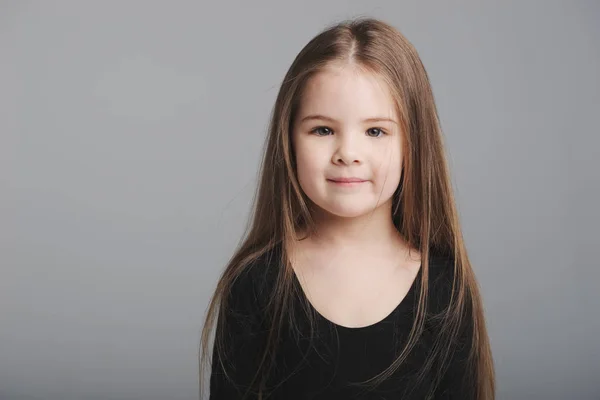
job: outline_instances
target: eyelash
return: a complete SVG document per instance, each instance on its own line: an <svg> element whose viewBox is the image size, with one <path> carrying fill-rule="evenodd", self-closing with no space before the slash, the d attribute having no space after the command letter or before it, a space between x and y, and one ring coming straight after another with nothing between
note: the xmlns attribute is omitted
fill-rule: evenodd
<svg viewBox="0 0 600 400"><path fill-rule="evenodd" d="M387 135L387 133L384 129L375 127L373 128L368 128L371 129L375 129L381 132L381 135L377 136L372 136L370 137L378 138L384 135ZM318 126L310 131L310 133L314 133L316 134L318 130L325 128L333 132L333 130L325 126ZM317 134L317 136L328 136L326 135L319 135Z"/></svg>

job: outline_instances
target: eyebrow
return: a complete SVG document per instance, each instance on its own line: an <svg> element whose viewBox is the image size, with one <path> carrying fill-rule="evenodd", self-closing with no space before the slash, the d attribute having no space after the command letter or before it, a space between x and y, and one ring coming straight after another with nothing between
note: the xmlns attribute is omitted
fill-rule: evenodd
<svg viewBox="0 0 600 400"><path fill-rule="evenodd" d="M302 117L301 123L312 120L324 120L332 122L338 122L334 119L323 115L315 114L313 115L309 115L303 118ZM383 117L372 117L370 118L364 119L363 122L371 123L376 122L391 122L395 124L399 124L394 120L389 118Z"/></svg>

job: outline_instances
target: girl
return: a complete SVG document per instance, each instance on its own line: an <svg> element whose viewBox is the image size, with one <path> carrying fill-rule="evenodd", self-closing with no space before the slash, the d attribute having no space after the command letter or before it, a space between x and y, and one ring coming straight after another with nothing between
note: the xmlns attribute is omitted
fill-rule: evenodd
<svg viewBox="0 0 600 400"><path fill-rule="evenodd" d="M208 386L210 400L259 399L494 399L495 388L494 367L478 285L465 249L450 183L435 103L426 71L414 47L393 27L376 19L362 18L331 26L309 42L296 57L281 86L272 116L251 229L222 275L208 309L202 336L200 383L206 366L213 366ZM208 334L217 320L211 361L202 363L209 358Z"/></svg>

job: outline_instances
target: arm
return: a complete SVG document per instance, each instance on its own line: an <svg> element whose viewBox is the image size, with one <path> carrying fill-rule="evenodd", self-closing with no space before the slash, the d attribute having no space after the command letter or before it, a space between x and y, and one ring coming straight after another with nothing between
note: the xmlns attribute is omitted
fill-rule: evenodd
<svg viewBox="0 0 600 400"><path fill-rule="evenodd" d="M254 288L248 274L243 273L235 283L230 291L226 309L219 318L215 335L215 342L213 346L212 369L210 379L210 395L209 400L220 400L253 399L252 394L246 397L244 395L257 371L258 362L263 346L264 336L259 317ZM222 334L224 354L222 360L217 353L216 340ZM226 371L230 379L226 375Z"/></svg>
<svg viewBox="0 0 600 400"><path fill-rule="evenodd" d="M456 339L450 346L446 369L438 386L434 398L438 400L476 400L475 387L476 372L473 367L474 363L468 359L473 344L474 328L474 317L469 294L465 298L466 303L462 313L462 318ZM453 270L453 259L445 259L440 265L436 280L433 285L433 293L435 293L435 311L440 312L448 306L452 292Z"/></svg>
<svg viewBox="0 0 600 400"><path fill-rule="evenodd" d="M453 400L457 399L464 400L475 400L476 396L474 392L476 374L472 367L473 364L468 362L469 353L473 342L473 322L471 313L466 313L463 318L458 337L450 352L450 359L448 368L443 376L438 389L439 395L434 398L442 400Z"/></svg>

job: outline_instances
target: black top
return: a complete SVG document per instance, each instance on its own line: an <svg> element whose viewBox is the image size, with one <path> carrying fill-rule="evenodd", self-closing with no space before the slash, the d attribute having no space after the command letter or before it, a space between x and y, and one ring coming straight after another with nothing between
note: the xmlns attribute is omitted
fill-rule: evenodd
<svg viewBox="0 0 600 400"><path fill-rule="evenodd" d="M374 389L350 384L365 381L385 370L399 355L407 341L415 316L423 270L421 267L407 295L393 311L381 321L365 327L351 328L338 325L321 316L307 301L294 274L293 314L300 331L290 329L287 321L275 356L276 364L269 374L270 399L294 400L403 399L425 399L435 371L431 369L417 385L417 374L423 369L426 358L440 328L428 317L423 334L407 358L389 379ZM245 270L232 287L224 320L227 328L216 328L226 330L225 347L229 353L225 365L234 364L226 370L239 386L235 386L225 377L213 347L213 359L210 383L210 400L231 400L242 399L242 393L257 371L270 329L270 322L263 310L269 297L278 266L274 261L273 252L269 252ZM459 344L452 349L449 367L435 393L434 399L474 399L472 379L462 361L466 358L472 335L471 329L462 329ZM428 316L441 310L449 301L453 267L449 258L430 255ZM308 304L309 310L315 317L315 331L311 347L309 320L301 305ZM471 316L465 315L464 321L470 328ZM254 393L245 399L258 399Z"/></svg>

